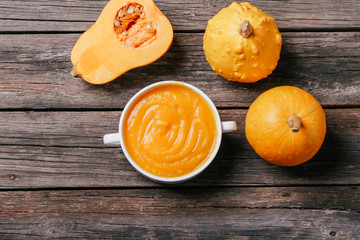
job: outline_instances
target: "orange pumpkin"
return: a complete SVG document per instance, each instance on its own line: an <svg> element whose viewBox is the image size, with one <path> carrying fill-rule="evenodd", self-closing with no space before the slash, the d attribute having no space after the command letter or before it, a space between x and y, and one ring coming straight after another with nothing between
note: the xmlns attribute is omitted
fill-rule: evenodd
<svg viewBox="0 0 360 240"><path fill-rule="evenodd" d="M163 55L169 48L173 39L173 30L169 21L156 6L152 0L134 0L132 3L125 0L111 0L105 7L96 22L79 38L74 47L71 54L71 60L74 67L72 73L73 76L78 76L93 84L103 84L113 80L131 69L152 63Z"/></svg>
<svg viewBox="0 0 360 240"><path fill-rule="evenodd" d="M260 95L252 104L248 111L245 122L245 130L247 139L250 144L258 155L264 159L274 164L282 166L293 166L301 164L309 160L317 153L321 146L325 137L326 129L326 121L325 114L320 104L312 95L305 91L296 87L286 86L281 86L269 90Z"/></svg>

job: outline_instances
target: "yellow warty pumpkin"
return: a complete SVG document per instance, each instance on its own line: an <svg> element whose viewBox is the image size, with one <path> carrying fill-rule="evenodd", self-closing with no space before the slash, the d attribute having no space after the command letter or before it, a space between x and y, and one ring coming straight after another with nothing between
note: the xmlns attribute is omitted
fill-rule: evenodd
<svg viewBox="0 0 360 240"><path fill-rule="evenodd" d="M282 41L281 35L276 25L275 20L262 11L247 2L239 3L233 2L231 5L223 9L211 19L208 22L203 41L203 47L207 60L214 71L218 74L231 81L248 82L255 82L268 76L275 68L280 56Z"/></svg>

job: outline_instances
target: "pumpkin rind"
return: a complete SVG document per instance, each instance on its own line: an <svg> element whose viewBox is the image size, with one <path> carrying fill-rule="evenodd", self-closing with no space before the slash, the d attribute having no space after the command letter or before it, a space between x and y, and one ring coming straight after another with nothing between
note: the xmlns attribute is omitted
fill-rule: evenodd
<svg viewBox="0 0 360 240"><path fill-rule="evenodd" d="M203 39L203 47L207 60L214 71L218 74L230 81L247 82L255 82L268 76L275 68L280 57L282 38L274 19L259 9L247 2L239 3L233 2L231 5L223 9L209 20ZM244 21L248 21L252 30L251 34L242 32L242 25Z"/></svg>
<svg viewBox="0 0 360 240"><path fill-rule="evenodd" d="M71 54L71 60L74 66L73 75L81 77L87 81L94 84L103 84L112 81L124 73L134 68L149 64L160 58L169 48L173 39L173 32L172 25L156 6L152 0L135 0L131 2L123 0L111 0L105 7L96 22L79 38L74 47ZM140 4L143 8L144 16L143 16L152 28L156 29L156 34L152 40L147 44L137 47L127 46L125 42L120 40L116 31L115 27L119 10L124 6L132 3ZM149 27L146 23L143 28Z"/></svg>
<svg viewBox="0 0 360 240"><path fill-rule="evenodd" d="M247 139L250 144L258 155L264 159L274 164L282 166L294 166L305 162L312 158L319 150L324 140L326 131L326 120L324 111L318 101L309 93L297 87L285 86L281 86L269 90L260 95L251 105L248 111L245 122L245 130ZM288 119L294 115L301 119L301 124L299 129L295 131L289 126Z"/></svg>

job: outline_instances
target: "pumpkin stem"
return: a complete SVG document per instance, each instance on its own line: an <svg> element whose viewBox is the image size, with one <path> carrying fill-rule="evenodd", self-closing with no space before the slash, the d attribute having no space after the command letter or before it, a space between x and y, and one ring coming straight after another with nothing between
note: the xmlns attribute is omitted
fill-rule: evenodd
<svg viewBox="0 0 360 240"><path fill-rule="evenodd" d="M240 33L243 37L247 38L253 33L253 29L252 26L248 20L244 20L242 24L241 23Z"/></svg>
<svg viewBox="0 0 360 240"><path fill-rule="evenodd" d="M75 67L74 66L71 72L71 75L74 77L80 77L80 75L77 71Z"/></svg>
<svg viewBox="0 0 360 240"><path fill-rule="evenodd" d="M301 126L301 118L299 116L295 115L291 115L288 119L288 121L287 119L288 124L292 130L294 132L298 132Z"/></svg>

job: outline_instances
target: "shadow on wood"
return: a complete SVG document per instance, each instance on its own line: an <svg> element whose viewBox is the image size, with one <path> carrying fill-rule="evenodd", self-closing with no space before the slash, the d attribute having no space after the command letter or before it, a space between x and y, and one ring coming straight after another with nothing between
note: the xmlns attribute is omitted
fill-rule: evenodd
<svg viewBox="0 0 360 240"><path fill-rule="evenodd" d="M342 138L330 132L326 136L323 144L321 148L315 156L307 162L303 164L293 167L279 167L282 174L286 175L290 178L301 179L306 178L306 183L309 180L328 180L329 183L333 182L337 182L344 175L342 174L339 175L338 172L349 171L350 169L342 168L348 164L348 161L356 161L356 159L346 158L347 154L342 142L341 141ZM330 146L335 142L336 142L336 146ZM356 171L355 169L352 171Z"/></svg>
<svg viewBox="0 0 360 240"><path fill-rule="evenodd" d="M241 152L245 151L238 138L235 134L223 134L222 138L222 142L217 156L221 156L221 158L217 157L212 162L205 171L194 180L199 183L204 182L205 184L210 177L212 183L229 182L231 178L233 172L239 174L239 171L235 168L237 156L241 155Z"/></svg>

